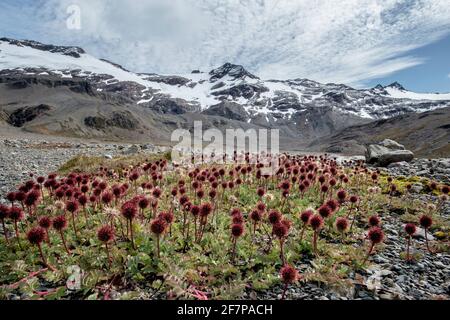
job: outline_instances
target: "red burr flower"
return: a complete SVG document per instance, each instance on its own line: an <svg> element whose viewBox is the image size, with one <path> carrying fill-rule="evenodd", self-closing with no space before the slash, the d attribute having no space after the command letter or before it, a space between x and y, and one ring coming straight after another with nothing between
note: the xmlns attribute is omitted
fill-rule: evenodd
<svg viewBox="0 0 450 320"><path fill-rule="evenodd" d="M98 230L97 235L98 238L101 242L106 243L110 242L114 239L115 233L113 228L107 225L105 225Z"/></svg>
<svg viewBox="0 0 450 320"><path fill-rule="evenodd" d="M34 245L38 245L44 241L45 237L45 231L43 228L39 227L36 227L27 232L27 238L30 243Z"/></svg>

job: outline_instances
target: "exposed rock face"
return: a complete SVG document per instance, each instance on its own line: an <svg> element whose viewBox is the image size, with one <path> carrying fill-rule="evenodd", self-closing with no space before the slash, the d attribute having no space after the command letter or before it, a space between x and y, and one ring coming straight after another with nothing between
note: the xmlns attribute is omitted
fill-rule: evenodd
<svg viewBox="0 0 450 320"><path fill-rule="evenodd" d="M79 59L80 55L86 53L82 48L76 47L60 46L56 46L47 44L43 44L35 41L27 40L18 40L7 38L0 38L0 41L4 41L19 46L27 46L39 50L44 51L48 51L54 53L59 53L65 55L74 57Z"/></svg>
<svg viewBox="0 0 450 320"><path fill-rule="evenodd" d="M52 109L49 105L42 104L37 106L31 107L27 107L18 109L11 114L9 116L8 122L12 125L16 127L22 127L24 124L33 120L44 113Z"/></svg>
<svg viewBox="0 0 450 320"><path fill-rule="evenodd" d="M109 127L114 127L123 129L132 130L139 128L139 123L130 113L124 112L114 112L110 118L103 117L99 116L89 116L84 119L84 124L89 127L99 130L105 129Z"/></svg>
<svg viewBox="0 0 450 320"><path fill-rule="evenodd" d="M240 105L235 103L225 101L217 105L211 107L203 112L203 114L210 115L215 115L222 116L229 119L241 121L245 121L246 120L248 115L247 114L244 108Z"/></svg>
<svg viewBox="0 0 450 320"><path fill-rule="evenodd" d="M387 166L392 163L403 162L409 162L414 159L414 155L411 151L407 150L403 146L398 143L390 139L386 139L378 144L372 144L367 147L366 157L366 161L371 164L375 164L379 166Z"/></svg>

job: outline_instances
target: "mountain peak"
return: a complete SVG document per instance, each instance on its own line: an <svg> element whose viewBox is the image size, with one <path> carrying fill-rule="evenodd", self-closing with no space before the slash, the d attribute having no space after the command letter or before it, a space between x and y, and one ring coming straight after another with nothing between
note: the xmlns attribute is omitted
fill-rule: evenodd
<svg viewBox="0 0 450 320"><path fill-rule="evenodd" d="M394 82L389 85L385 87L388 88L394 88L402 91L406 91L406 90L401 84L397 82Z"/></svg>
<svg viewBox="0 0 450 320"><path fill-rule="evenodd" d="M247 71L243 66L229 63L225 63L225 64L218 68L214 69L209 73L211 76L211 81L214 82L228 75L229 76L233 78L234 80L236 79L248 77L252 79L259 79L259 78Z"/></svg>
<svg viewBox="0 0 450 320"><path fill-rule="evenodd" d="M36 41L30 40L19 40L3 37L5 38L0 38L0 41L6 42L12 45L23 47L29 47L37 50L46 51L53 53L58 53L63 55L70 56L76 58L80 58L82 54L86 53L82 48L73 46L57 46L49 44L44 44Z"/></svg>

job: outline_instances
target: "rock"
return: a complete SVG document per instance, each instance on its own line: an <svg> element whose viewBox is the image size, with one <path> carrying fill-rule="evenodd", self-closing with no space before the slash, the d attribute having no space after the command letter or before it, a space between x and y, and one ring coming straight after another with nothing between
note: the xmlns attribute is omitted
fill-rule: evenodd
<svg viewBox="0 0 450 320"><path fill-rule="evenodd" d="M113 156L109 154L105 154L104 157L104 158L112 160L110 159L113 159Z"/></svg>
<svg viewBox="0 0 450 320"><path fill-rule="evenodd" d="M407 150L401 149L402 146L392 140L388 141L384 140L384 141L378 144L372 144L367 147L366 154L366 161L371 164L375 164L379 166L383 167L387 166L392 163L405 162L409 162L414 159L414 155L411 151Z"/></svg>
<svg viewBox="0 0 450 320"><path fill-rule="evenodd" d="M139 153L141 150L140 146L134 145L125 150L123 152L124 155L131 155Z"/></svg>
<svg viewBox="0 0 450 320"><path fill-rule="evenodd" d="M425 230L417 226L416 231L413 235L413 238L421 239L425 239ZM433 234L432 236L428 231L427 236L429 241L432 240L430 241L434 240Z"/></svg>
<svg viewBox="0 0 450 320"><path fill-rule="evenodd" d="M389 139L386 139L379 143L379 144L389 149L394 150L405 150L405 147L397 142L393 140Z"/></svg>
<svg viewBox="0 0 450 320"><path fill-rule="evenodd" d="M402 162L397 162L389 164L389 165L386 167L390 169L393 168L398 168L409 167L409 163L405 161L400 161Z"/></svg>

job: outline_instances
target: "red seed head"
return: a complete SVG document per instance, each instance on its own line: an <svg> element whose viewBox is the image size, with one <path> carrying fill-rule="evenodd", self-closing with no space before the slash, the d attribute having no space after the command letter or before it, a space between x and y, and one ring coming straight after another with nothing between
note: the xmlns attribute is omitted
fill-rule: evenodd
<svg viewBox="0 0 450 320"><path fill-rule="evenodd" d="M308 224L310 219L313 214L314 214L312 210L309 209L304 211L300 214L300 218L301 220L304 224Z"/></svg>
<svg viewBox="0 0 450 320"><path fill-rule="evenodd" d="M380 224L380 218L378 216L374 215L370 217L369 218L368 222L370 227L372 227L379 226Z"/></svg>
<svg viewBox="0 0 450 320"><path fill-rule="evenodd" d="M332 212L334 212L338 210L339 208L339 202L333 199L328 200L325 204L327 206L331 209Z"/></svg>
<svg viewBox="0 0 450 320"><path fill-rule="evenodd" d="M273 225L272 232L277 238L282 239L286 237L288 233L288 229L286 225L280 222Z"/></svg>
<svg viewBox="0 0 450 320"><path fill-rule="evenodd" d="M162 212L159 214L159 218L165 220L167 224L171 224L174 220L174 214L172 212L168 211L169 212Z"/></svg>
<svg viewBox="0 0 450 320"><path fill-rule="evenodd" d="M327 185L322 185L321 188L321 192L325 193L328 192L329 188Z"/></svg>
<svg viewBox="0 0 450 320"><path fill-rule="evenodd" d="M341 217L336 219L336 227L339 232L343 232L347 230L349 224L348 219L344 218L346 217Z"/></svg>
<svg viewBox="0 0 450 320"><path fill-rule="evenodd" d="M281 220L282 216L280 212L276 210L271 210L269 213L268 217L269 223L273 225L279 223Z"/></svg>
<svg viewBox="0 0 450 320"><path fill-rule="evenodd" d="M74 200L70 200L66 202L66 210L71 213L74 213L78 211L79 205L78 207L78 202Z"/></svg>
<svg viewBox="0 0 450 320"><path fill-rule="evenodd" d="M309 223L314 231L320 230L323 227L324 221L321 215L315 214L310 218Z"/></svg>
<svg viewBox="0 0 450 320"><path fill-rule="evenodd" d="M244 223L244 219L242 215L236 215L232 216L232 223L235 224L242 224Z"/></svg>
<svg viewBox="0 0 450 320"><path fill-rule="evenodd" d="M354 204L358 202L359 198L357 197L359 196L354 195L350 196L350 199L349 197L350 202Z"/></svg>
<svg viewBox="0 0 450 320"><path fill-rule="evenodd" d="M162 193L161 188L160 190L157 186L152 192L152 194L155 198L159 198L160 197Z"/></svg>
<svg viewBox="0 0 450 320"><path fill-rule="evenodd" d="M409 223L405 225L404 229L406 233L410 236L411 236L416 232L416 228L415 224L411 223Z"/></svg>
<svg viewBox="0 0 450 320"><path fill-rule="evenodd" d="M130 220L134 219L137 214L137 208L136 203L132 201L127 201L129 202L124 203L121 209L121 213L126 219Z"/></svg>
<svg viewBox="0 0 450 320"><path fill-rule="evenodd" d="M101 197L102 202L107 205L111 203L113 199L113 194L110 192L104 192Z"/></svg>
<svg viewBox="0 0 450 320"><path fill-rule="evenodd" d="M191 212L194 217L198 216L200 212L200 207L196 205L192 205L190 209Z"/></svg>
<svg viewBox="0 0 450 320"><path fill-rule="evenodd" d="M289 265L286 265L281 269L280 274L281 278L283 282L283 283L288 284L294 283L298 278L298 274L297 270L293 267Z"/></svg>
<svg viewBox="0 0 450 320"><path fill-rule="evenodd" d="M231 227L231 233L233 237L238 238L242 236L244 232L244 226L241 224L233 224Z"/></svg>
<svg viewBox="0 0 450 320"><path fill-rule="evenodd" d="M374 227L370 229L368 233L368 238L373 244L377 244L382 242L384 238L384 234L380 227Z"/></svg>
<svg viewBox="0 0 450 320"><path fill-rule="evenodd" d="M253 210L250 214L250 219L255 222L258 222L262 220L262 215L261 211L257 210Z"/></svg>
<svg viewBox="0 0 450 320"><path fill-rule="evenodd" d="M97 235L98 238L101 242L106 243L107 243L113 240L115 235L114 229L107 225L105 225L98 230Z"/></svg>
<svg viewBox="0 0 450 320"><path fill-rule="evenodd" d="M33 190L28 193L27 193L25 197L24 202L26 206L34 206L38 201L40 197L40 192L36 191L38 190Z"/></svg>
<svg viewBox="0 0 450 320"><path fill-rule="evenodd" d="M425 229L426 229L430 228L433 222L431 217L426 215L422 215L419 220L421 226Z"/></svg>
<svg viewBox="0 0 450 320"><path fill-rule="evenodd" d="M15 221L21 221L24 217L24 213L22 209L18 207L14 206L13 206L9 208L9 218Z"/></svg>
<svg viewBox="0 0 450 320"><path fill-rule="evenodd" d="M332 214L332 210L326 205L322 205L322 206L318 208L318 212L323 218L327 218Z"/></svg>
<svg viewBox="0 0 450 320"><path fill-rule="evenodd" d="M347 194L345 190L342 189L337 192L337 194L338 200L342 203L343 201L344 203L347 197Z"/></svg>
<svg viewBox="0 0 450 320"><path fill-rule="evenodd" d="M161 219L154 219L153 221L152 219L151 225L150 227L152 232L157 235L161 235L165 230L167 226L167 222L165 220Z"/></svg>
<svg viewBox="0 0 450 320"><path fill-rule="evenodd" d="M44 241L45 237L45 231L43 228L39 227L35 227L28 231L27 236L28 241L32 244L34 245L38 245Z"/></svg>
<svg viewBox="0 0 450 320"><path fill-rule="evenodd" d="M67 226L67 221L64 215L63 215L56 217L52 222L53 228L58 231L60 231L64 230Z"/></svg>
<svg viewBox="0 0 450 320"><path fill-rule="evenodd" d="M446 185L442 186L441 190L443 194L449 194L450 190L450 187Z"/></svg>
<svg viewBox="0 0 450 320"><path fill-rule="evenodd" d="M242 215L242 213L240 209L238 208L233 208L231 211L230 215L233 216L238 215Z"/></svg>
<svg viewBox="0 0 450 320"><path fill-rule="evenodd" d="M258 188L257 190L257 194L259 197L263 197L265 193L265 190L262 188Z"/></svg>
<svg viewBox="0 0 450 320"><path fill-rule="evenodd" d="M259 202L257 205L257 210L261 211L259 212L264 212L266 210L266 206L263 202Z"/></svg>
<svg viewBox="0 0 450 320"><path fill-rule="evenodd" d="M0 204L0 220L3 220L9 218L10 212L10 211L9 207L8 207L4 205Z"/></svg>
<svg viewBox="0 0 450 320"><path fill-rule="evenodd" d="M38 224L41 228L45 229L49 229L51 227L52 223L51 219L48 217L44 216L39 219Z"/></svg>
<svg viewBox="0 0 450 320"><path fill-rule="evenodd" d="M9 192L6 197L8 201L12 202L16 201L16 192Z"/></svg>
<svg viewBox="0 0 450 320"><path fill-rule="evenodd" d="M150 203L150 200L148 198L144 197L140 197L138 201L138 204L139 208L143 210L149 207Z"/></svg>
<svg viewBox="0 0 450 320"><path fill-rule="evenodd" d="M213 208L211 204L209 203L205 203L200 206L200 216L204 217L209 215L212 212Z"/></svg>

